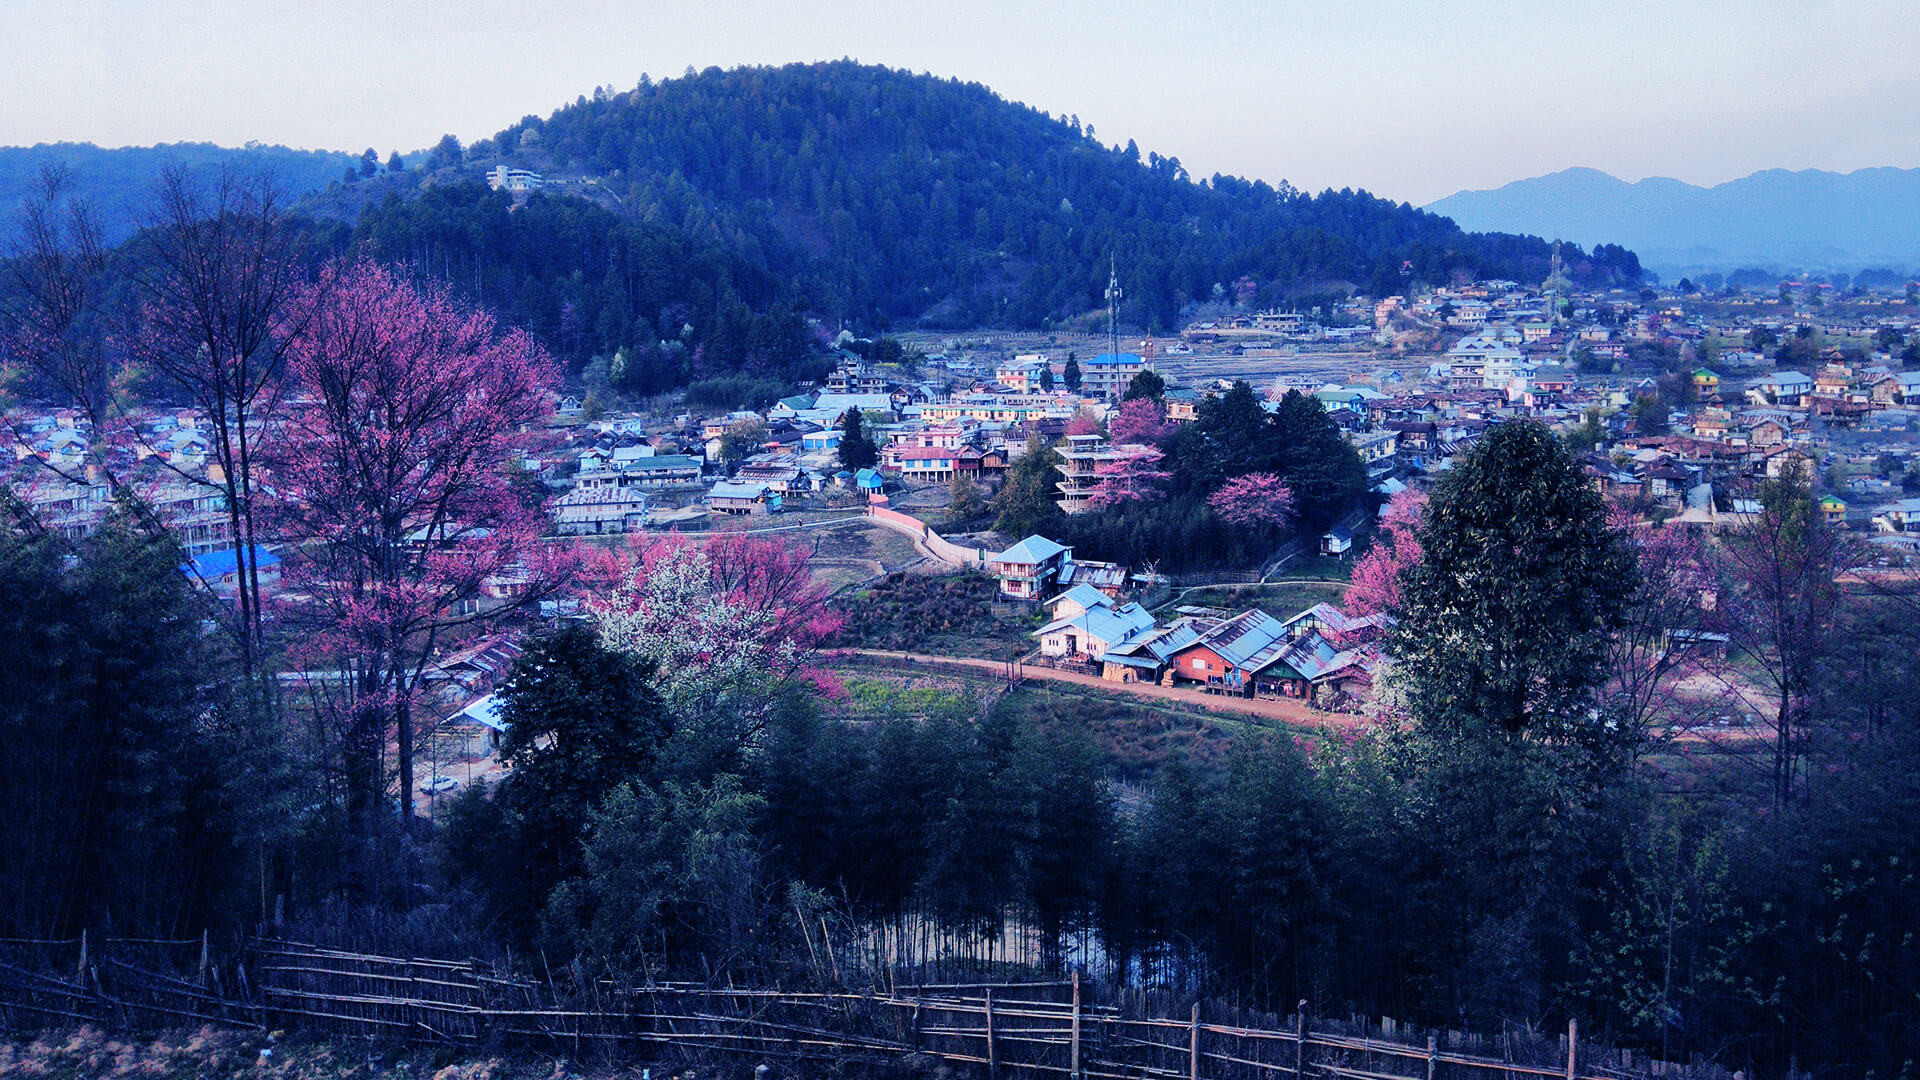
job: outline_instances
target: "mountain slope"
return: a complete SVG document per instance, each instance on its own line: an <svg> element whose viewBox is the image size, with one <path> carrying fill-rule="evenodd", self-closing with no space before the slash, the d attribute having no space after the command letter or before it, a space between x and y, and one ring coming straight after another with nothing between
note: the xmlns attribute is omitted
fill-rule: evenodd
<svg viewBox="0 0 1920 1080"><path fill-rule="evenodd" d="M98 214L106 242L117 243L137 230L154 196L158 179L167 168L181 167L196 179L211 180L226 166L269 171L295 196L316 190L343 176L345 169L359 159L346 153L296 150L278 146L221 147L208 143L180 143L143 147L101 148L88 143L63 143L0 148L0 221L14 221L24 200L40 191L43 171L49 167L64 167L70 190Z"/></svg>
<svg viewBox="0 0 1920 1080"><path fill-rule="evenodd" d="M1787 270L1856 270L1868 267L1907 268L1920 263L1920 169L1871 168L1844 174L1814 170L1769 170L1708 188L1666 178L1650 178L1631 184L1594 169L1574 168L1485 191L1463 191L1429 205L1426 209L1455 219L1463 228L1527 232L1579 242L1602 239L1632 247L1646 263L1665 274L1764 266Z"/></svg>
<svg viewBox="0 0 1920 1080"><path fill-rule="evenodd" d="M530 117L471 149L474 163L502 162L565 177L591 178L620 196L629 212L718 240L796 281L820 314L878 323L916 321L929 325L1039 325L1102 307L1110 257L1118 263L1128 322L1166 328L1184 304L1233 291L1263 305L1344 283L1394 292L1407 280L1445 281L1455 273L1537 280L1547 272L1548 246L1533 237L1469 236L1443 218L1352 190L1308 196L1288 187L1217 176L1196 184L1175 159L1102 145L1074 118L1058 118L999 98L983 86L844 62L706 72L579 100L544 119ZM1573 258L1578 271L1598 281L1638 277L1631 253L1610 249L1601 258Z"/></svg>

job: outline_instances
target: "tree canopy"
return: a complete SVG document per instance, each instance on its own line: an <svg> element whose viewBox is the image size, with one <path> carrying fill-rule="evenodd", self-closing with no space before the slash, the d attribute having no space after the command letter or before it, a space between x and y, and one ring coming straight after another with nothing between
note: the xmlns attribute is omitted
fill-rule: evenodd
<svg viewBox="0 0 1920 1080"><path fill-rule="evenodd" d="M1591 732L1593 694L1604 678L1607 635L1620 624L1636 577L1633 556L1608 529L1606 507L1557 436L1536 421L1515 421L1494 426L1437 484L1417 535L1423 557L1403 571L1389 649L1412 716L1429 727L1560 737Z"/></svg>
<svg viewBox="0 0 1920 1080"><path fill-rule="evenodd" d="M1540 238L1463 232L1450 220L1351 189L1309 195L1287 186L1218 175L1196 182L1177 159L1099 143L1077 120L1010 103L978 84L840 61L698 72L582 99L543 118L529 116L472 151L531 168L590 174L619 195L631 213L703 236L733 236L735 248L801 288L819 314L882 326L905 319L949 328L990 324L1034 326L1101 307L1110 253L1117 257L1125 293L1121 317L1129 325L1168 328L1186 303L1212 297L1215 284L1247 277L1258 283L1253 303L1270 306L1306 282L1344 281L1385 295L1403 289L1403 275L1437 284L1460 272L1538 282L1548 273L1553 249ZM1639 265L1630 252L1597 249L1565 260L1587 283L1638 283Z"/></svg>
<svg viewBox="0 0 1920 1080"><path fill-rule="evenodd" d="M872 467L879 462L879 449L867 431L862 413L857 407L849 407L842 420L842 436L838 449L838 459L843 468L853 470Z"/></svg>

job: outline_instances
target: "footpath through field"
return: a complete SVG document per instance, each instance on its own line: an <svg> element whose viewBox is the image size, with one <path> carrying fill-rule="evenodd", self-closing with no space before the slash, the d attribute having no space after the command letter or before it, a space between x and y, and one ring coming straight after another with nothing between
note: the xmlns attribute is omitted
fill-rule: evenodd
<svg viewBox="0 0 1920 1080"><path fill-rule="evenodd" d="M1091 675L1034 665L1016 665L1015 672L1018 678L1076 684L1095 689L1217 712L1253 716L1307 728L1335 730L1354 729L1369 723L1366 718L1347 714L1333 714L1312 709L1303 702L1283 699L1251 699L1209 694L1194 690L1171 688L1154 683L1119 683ZM956 666L974 669L996 676L1005 674L1009 667L1005 661L865 649L836 650L851 655L925 664L931 669Z"/></svg>

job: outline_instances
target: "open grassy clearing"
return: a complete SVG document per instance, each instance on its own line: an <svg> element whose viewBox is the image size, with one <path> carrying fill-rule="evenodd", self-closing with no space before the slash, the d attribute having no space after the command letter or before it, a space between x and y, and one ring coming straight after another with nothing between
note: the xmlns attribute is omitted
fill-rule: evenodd
<svg viewBox="0 0 1920 1080"><path fill-rule="evenodd" d="M858 524L809 531L796 537L797 541L811 550L815 556L827 558L860 558L876 560L889 567L898 567L920 560L923 556L914 548L913 541L902 534L863 521Z"/></svg>
<svg viewBox="0 0 1920 1080"><path fill-rule="evenodd" d="M1288 560L1276 580L1345 581L1350 579L1354 555L1350 554L1350 558L1345 560L1319 555L1301 556Z"/></svg>
<svg viewBox="0 0 1920 1080"><path fill-rule="evenodd" d="M1255 606L1279 618L1285 618L1321 602L1340 604L1347 587L1344 582L1282 581L1257 585L1213 586L1175 591L1172 597L1154 610L1163 620L1173 616L1177 607L1192 606L1239 610Z"/></svg>
<svg viewBox="0 0 1920 1080"><path fill-rule="evenodd" d="M1001 695L1003 684L992 674L969 675L896 670L861 659L839 667L848 698L829 706L829 712L849 720L870 721L896 717L968 719L990 706L1026 726L1072 725L1088 733L1110 762L1115 781L1129 787L1145 787L1168 761L1183 758L1203 767L1220 763L1237 737L1266 734L1279 738L1310 738L1317 734L1252 717L1214 712L1201 707L1147 700L1125 693L1069 684L1029 681Z"/></svg>
<svg viewBox="0 0 1920 1080"><path fill-rule="evenodd" d="M1071 725L1087 732L1110 761L1115 781L1130 787L1145 788L1168 762L1183 758L1205 768L1220 765L1237 736L1270 731L1289 738L1289 729L1270 727L1252 718L1213 714L1198 710L1162 707L1136 699L1071 685L1027 683L1006 696L998 706L1033 726Z"/></svg>

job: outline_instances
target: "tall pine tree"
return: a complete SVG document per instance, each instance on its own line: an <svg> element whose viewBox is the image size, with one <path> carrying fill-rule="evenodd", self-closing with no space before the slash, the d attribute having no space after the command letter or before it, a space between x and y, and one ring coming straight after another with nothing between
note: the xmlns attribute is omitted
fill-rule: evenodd
<svg viewBox="0 0 1920 1080"><path fill-rule="evenodd" d="M1554 433L1535 421L1499 424L1445 475L1435 490L1419 538L1425 558L1404 573L1396 624L1388 642L1411 713L1425 727L1553 736L1592 733L1593 695L1603 679L1607 637L1622 622L1637 573L1633 556L1607 528L1605 505Z"/></svg>

